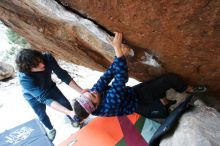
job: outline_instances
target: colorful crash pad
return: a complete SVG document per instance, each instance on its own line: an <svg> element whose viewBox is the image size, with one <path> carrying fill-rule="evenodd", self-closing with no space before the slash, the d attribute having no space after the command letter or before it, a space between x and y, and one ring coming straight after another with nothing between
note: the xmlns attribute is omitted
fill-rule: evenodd
<svg viewBox="0 0 220 146"><path fill-rule="evenodd" d="M125 140L124 137L119 121L117 117L97 117L87 125L80 130L74 134L72 135L59 145L60 146L126 146ZM145 118L137 114L133 114L126 117L128 117L128 118L134 126L141 134L146 141L150 141L149 140L160 125L160 124L154 121ZM153 127L149 128L149 125Z"/></svg>

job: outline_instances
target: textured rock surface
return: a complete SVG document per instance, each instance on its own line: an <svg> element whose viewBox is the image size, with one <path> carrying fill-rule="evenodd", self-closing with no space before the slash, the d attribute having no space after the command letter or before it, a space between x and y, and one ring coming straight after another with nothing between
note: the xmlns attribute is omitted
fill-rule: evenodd
<svg viewBox="0 0 220 146"><path fill-rule="evenodd" d="M108 39L111 32L118 31L123 32L126 43L133 47L135 56L128 58L130 75L138 79L142 80L151 78L165 72L174 72L180 74L186 79L188 83L197 84L206 84L210 86L210 92L220 96L220 1L200 0L182 0L167 1L161 0L157 1L129 0L124 1L118 0L106 1L92 0L88 1L66 0L22 0L18 1L8 0L0 0L0 18L4 23L23 36L37 49L50 51L56 55L72 62L78 64L102 71L111 63L114 53ZM91 22L90 19L98 25L98 26Z"/></svg>
<svg viewBox="0 0 220 146"><path fill-rule="evenodd" d="M9 78L13 76L15 72L13 66L10 65L2 62L0 62L0 80L3 80Z"/></svg>
<svg viewBox="0 0 220 146"><path fill-rule="evenodd" d="M197 100L196 103L197 104L194 108L194 109L189 112L185 113L180 119L177 127L175 131L172 135L168 136L161 141L160 146L192 146L190 145L197 146L203 146L201 145L208 146L219 146L220 136L220 126L219 128L220 120L219 122L220 117L220 113L218 113L215 109L208 107L205 105L200 102L202 101Z"/></svg>

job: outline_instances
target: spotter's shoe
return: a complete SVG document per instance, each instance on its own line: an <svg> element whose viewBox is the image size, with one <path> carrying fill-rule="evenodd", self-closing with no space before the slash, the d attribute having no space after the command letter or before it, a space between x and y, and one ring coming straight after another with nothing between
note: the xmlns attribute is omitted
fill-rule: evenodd
<svg viewBox="0 0 220 146"><path fill-rule="evenodd" d="M56 134L56 130L54 128L50 130L49 130L47 134L47 136L51 142L52 141L55 139Z"/></svg>

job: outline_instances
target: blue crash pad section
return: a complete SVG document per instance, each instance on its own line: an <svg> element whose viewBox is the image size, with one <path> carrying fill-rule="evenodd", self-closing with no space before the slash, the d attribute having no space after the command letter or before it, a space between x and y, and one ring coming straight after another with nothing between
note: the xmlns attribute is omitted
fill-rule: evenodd
<svg viewBox="0 0 220 146"><path fill-rule="evenodd" d="M174 109L161 125L154 134L149 143L149 146L159 146L160 141L163 135L164 135L169 131L170 131L173 126L177 123L178 123L179 118L181 117L183 113L187 110L189 106L188 105L191 100L193 96L194 95L189 95L183 102Z"/></svg>
<svg viewBox="0 0 220 146"><path fill-rule="evenodd" d="M41 124L37 119L32 119L34 120L29 121L11 129L4 132L0 134L0 146L53 146L53 144L48 138L46 135L46 131L45 130Z"/></svg>
<svg viewBox="0 0 220 146"><path fill-rule="evenodd" d="M160 126L161 124L157 122L150 119L146 118L144 125L142 129L141 134L145 140L149 143L150 140L154 134Z"/></svg>

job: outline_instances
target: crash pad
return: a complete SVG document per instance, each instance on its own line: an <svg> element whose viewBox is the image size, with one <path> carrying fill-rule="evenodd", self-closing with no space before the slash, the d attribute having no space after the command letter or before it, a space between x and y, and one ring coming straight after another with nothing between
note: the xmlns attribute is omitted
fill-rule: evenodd
<svg viewBox="0 0 220 146"><path fill-rule="evenodd" d="M126 146L123 133L119 122L118 117L97 117L87 125L77 132L69 137L60 144L58 145L61 146ZM143 117L135 113L127 116L130 121L138 131L142 134L143 138L148 142L150 137L151 138L153 134L160 125L159 123ZM148 124L151 123L150 125L156 126L156 128L146 128L146 124ZM143 129L145 126L145 130ZM147 130L148 132L145 131Z"/></svg>
<svg viewBox="0 0 220 146"><path fill-rule="evenodd" d="M53 146L53 145L46 135L46 132L44 128L41 124L39 120L35 119L34 119L32 120L31 120L6 131L2 133L0 133L0 146L40 146Z"/></svg>

